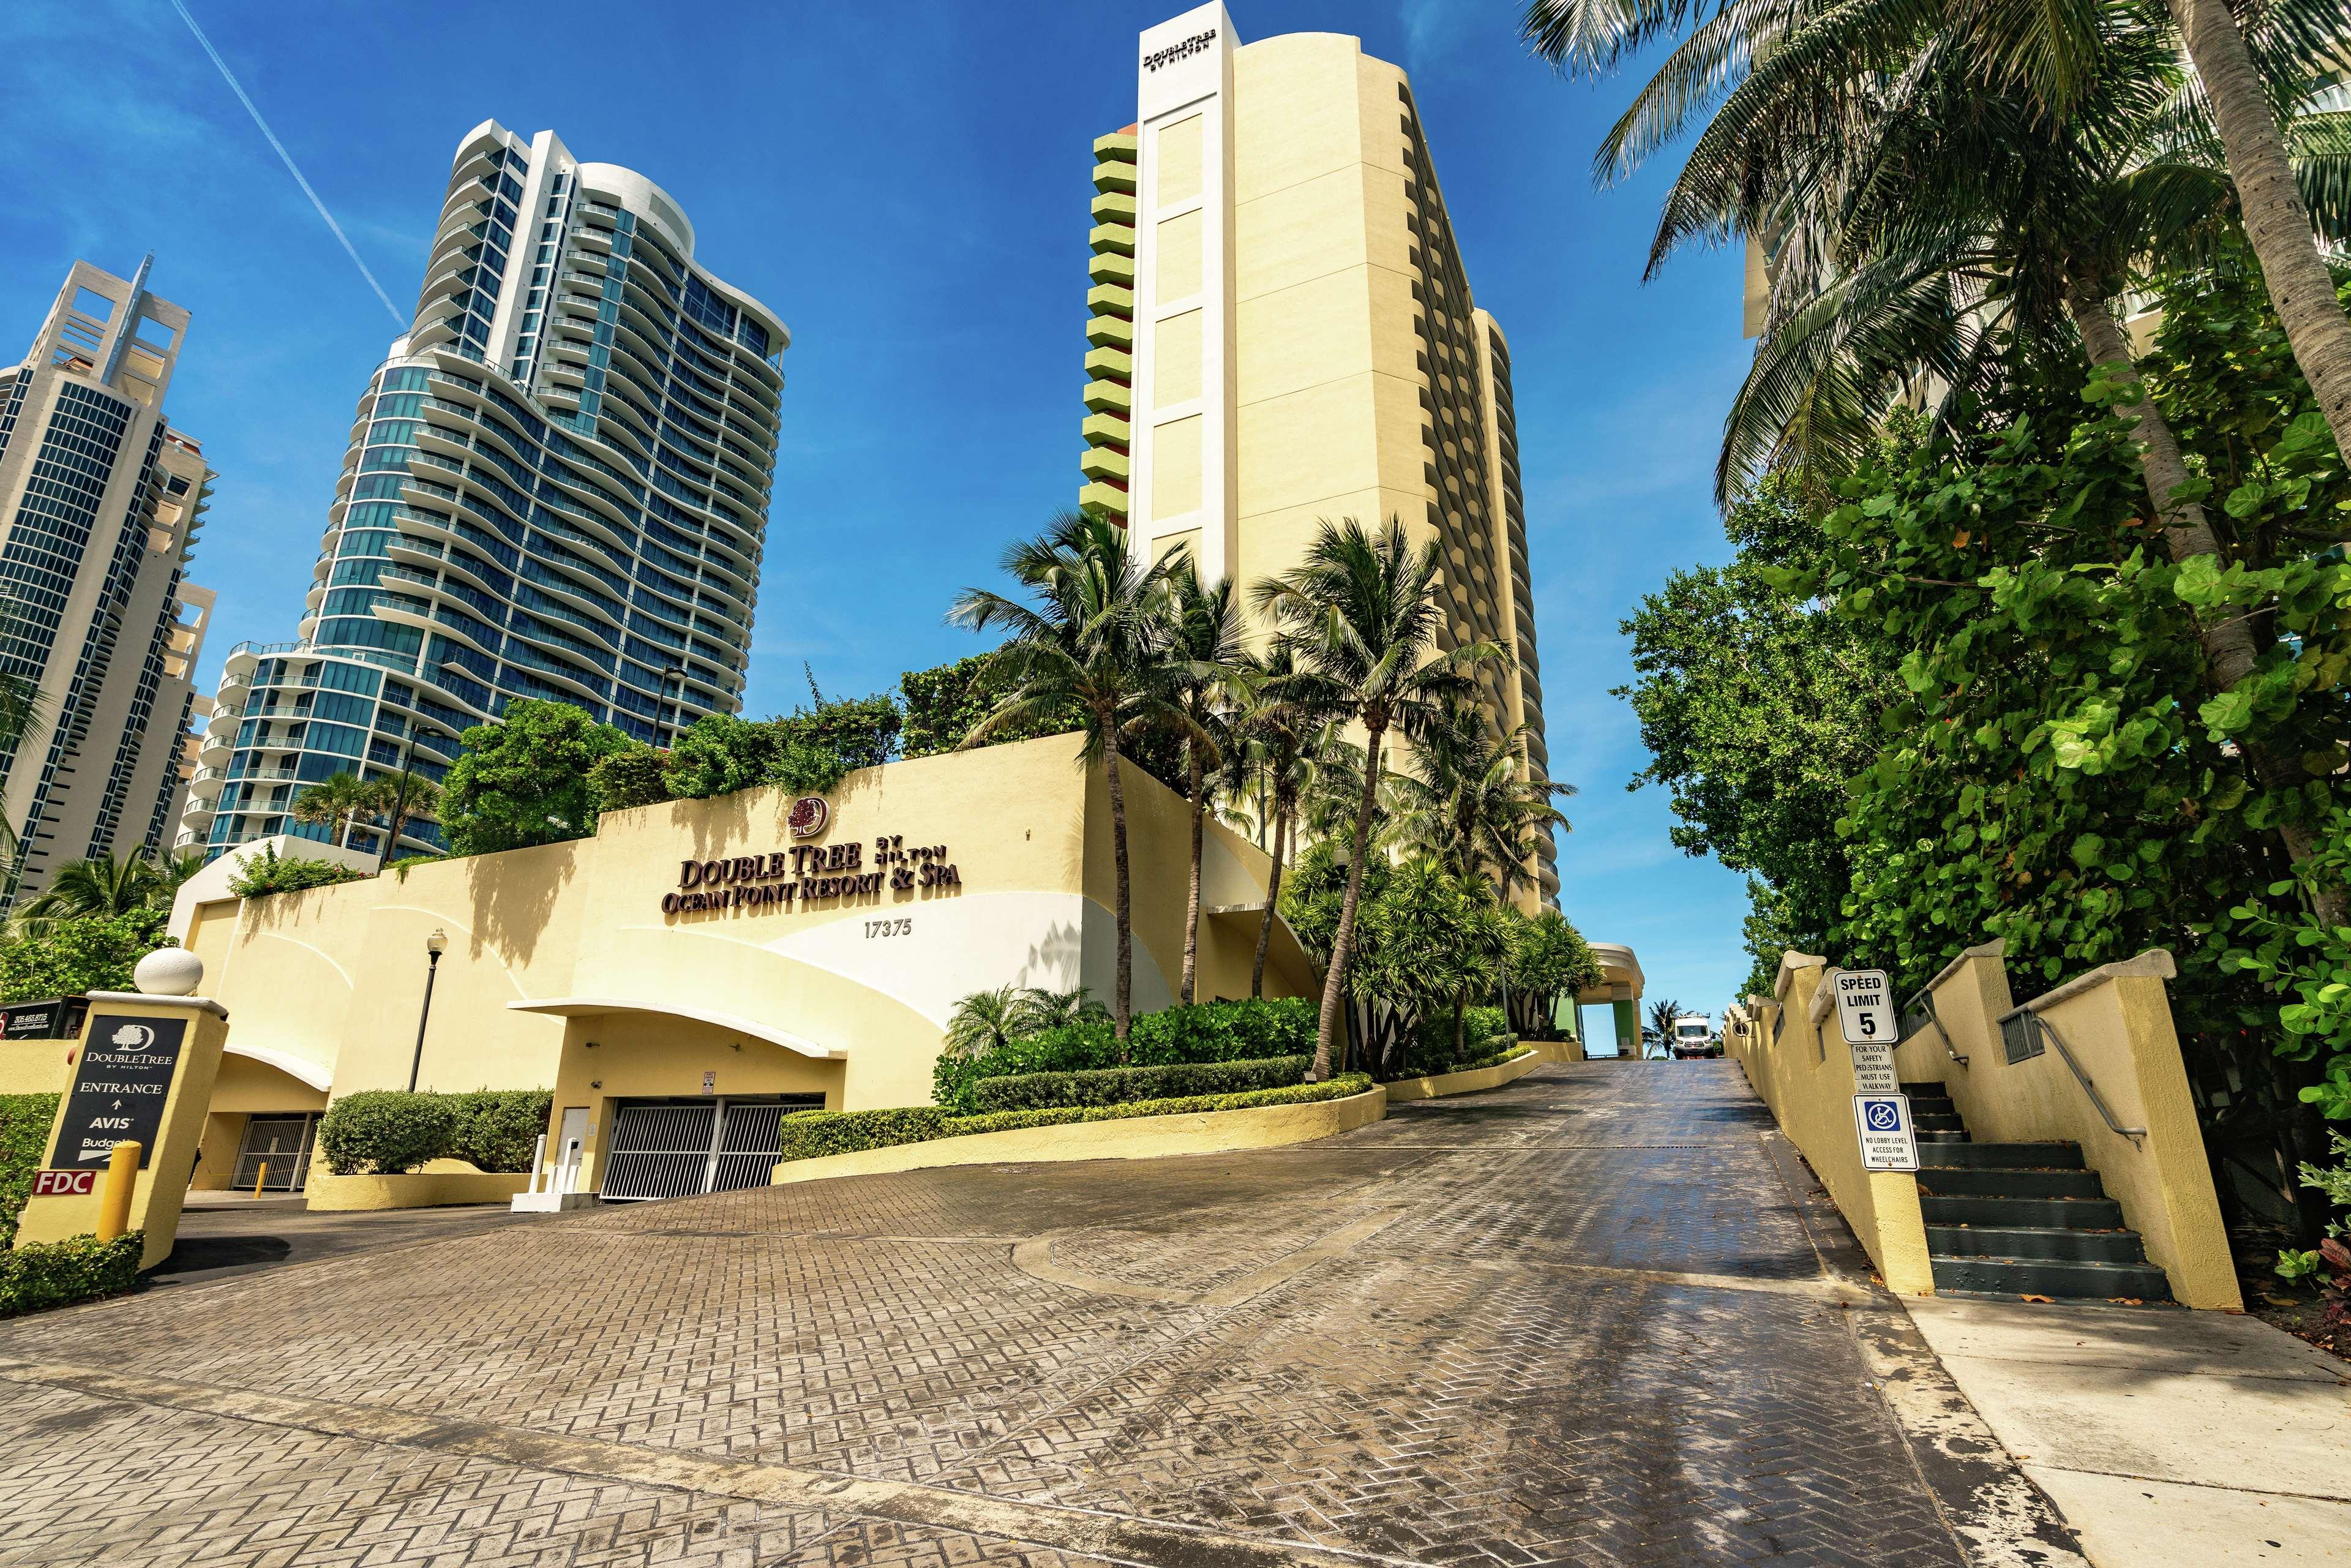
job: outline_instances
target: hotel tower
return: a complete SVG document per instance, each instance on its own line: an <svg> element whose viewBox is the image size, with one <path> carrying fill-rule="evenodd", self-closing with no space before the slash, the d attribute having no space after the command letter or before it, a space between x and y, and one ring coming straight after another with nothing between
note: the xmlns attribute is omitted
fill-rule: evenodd
<svg viewBox="0 0 2351 1568"><path fill-rule="evenodd" d="M40 892L63 862L83 857L151 855L168 845L190 773L183 743L192 712L209 706L190 684L213 594L183 580L214 479L197 443L168 425L162 407L190 318L187 311L146 291L152 256L129 280L77 261L22 363L0 371L0 667L37 687L40 702L22 739L0 756L0 807L16 839L0 887L0 908Z"/></svg>
<svg viewBox="0 0 2351 1568"><path fill-rule="evenodd" d="M1139 39L1136 123L1096 140L1081 507L1119 518L1154 555L1186 545L1206 578L1251 582L1295 565L1322 519L1402 520L1412 538L1442 545L1445 646L1490 640L1515 653L1515 666L1483 676L1485 703L1500 726L1528 725L1531 767L1548 773L1508 345L1495 319L1475 305L1408 80L1399 68L1364 55L1353 37L1301 33L1240 45L1222 5L1210 4L1149 29ZM1539 850L1540 896L1556 900L1555 849L1546 834Z"/></svg>
<svg viewBox="0 0 2351 1568"><path fill-rule="evenodd" d="M739 710L777 453L786 327L766 306L699 266L693 225L663 189L628 168L577 161L551 131L527 139L486 121L460 142L413 321L361 394L296 641L238 647L229 655L181 837L211 853L280 831L326 839L330 830L288 815L299 791L340 771L369 779L406 769L441 779L466 727L498 716L514 696L565 701L646 741L662 740L703 714ZM437 823L408 822L398 853L441 848ZM347 841L363 851L387 848L364 823Z"/></svg>

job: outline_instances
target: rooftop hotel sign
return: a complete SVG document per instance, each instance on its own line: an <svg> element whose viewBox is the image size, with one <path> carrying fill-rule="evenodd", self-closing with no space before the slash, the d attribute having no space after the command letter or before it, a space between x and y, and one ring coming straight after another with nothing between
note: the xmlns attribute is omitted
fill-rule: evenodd
<svg viewBox="0 0 2351 1568"><path fill-rule="evenodd" d="M827 903L880 895L885 886L895 894L961 886L960 873L946 845L905 845L903 834L875 837L869 858L865 843L799 844L765 853L681 862L678 886L663 898L663 914L672 915L747 909L789 912ZM799 820L797 802L792 821Z"/></svg>

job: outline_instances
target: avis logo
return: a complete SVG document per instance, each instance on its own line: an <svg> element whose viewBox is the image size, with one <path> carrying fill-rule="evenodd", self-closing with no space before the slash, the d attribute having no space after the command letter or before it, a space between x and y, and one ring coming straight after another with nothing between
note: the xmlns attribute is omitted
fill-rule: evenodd
<svg viewBox="0 0 2351 1568"><path fill-rule="evenodd" d="M820 797L810 796L797 799L792 804L788 818L788 826L793 837L802 839L812 838L823 832L829 822L830 813L826 800Z"/></svg>
<svg viewBox="0 0 2351 1568"><path fill-rule="evenodd" d="M154 1029L140 1023L125 1023L114 1030L110 1037L110 1044L125 1051L144 1051L152 1047L156 1038Z"/></svg>

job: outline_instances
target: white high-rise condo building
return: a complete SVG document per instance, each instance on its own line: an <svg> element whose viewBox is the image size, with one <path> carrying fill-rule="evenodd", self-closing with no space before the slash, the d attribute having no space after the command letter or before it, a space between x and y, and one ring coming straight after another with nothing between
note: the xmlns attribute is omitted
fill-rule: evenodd
<svg viewBox="0 0 2351 1568"><path fill-rule="evenodd" d="M36 684L41 701L16 746L0 753L0 808L16 837L12 853L1 858L0 908L40 892L63 862L88 856L152 854L167 842L189 782L183 742L192 710L207 706L190 685L213 595L183 580L214 479L197 443L167 425L162 404L190 318L185 310L145 291L152 256L128 279L76 261L22 364L0 371L0 669Z"/></svg>
<svg viewBox="0 0 2351 1568"><path fill-rule="evenodd" d="M387 853L441 848L438 824L423 817L405 823L394 847L373 827L297 823L289 812L302 789L337 774L444 776L464 728L499 716L514 696L565 701L646 741L662 741L702 714L739 710L778 444L785 326L768 308L696 264L693 226L672 197L631 169L577 161L551 131L528 140L486 121L461 141L413 324L374 372L361 399L296 642L240 645L228 657L182 840L220 851L256 837L288 831Z"/></svg>

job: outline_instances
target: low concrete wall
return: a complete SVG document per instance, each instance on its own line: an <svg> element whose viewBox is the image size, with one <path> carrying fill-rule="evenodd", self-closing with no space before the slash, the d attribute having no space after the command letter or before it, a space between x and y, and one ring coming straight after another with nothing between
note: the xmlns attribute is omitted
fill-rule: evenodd
<svg viewBox="0 0 2351 1568"><path fill-rule="evenodd" d="M1546 1059L1540 1050L1531 1048L1525 1054L1492 1067L1393 1082L1384 1085L1389 1103L1430 1099L1489 1090L1515 1081L1544 1063Z"/></svg>
<svg viewBox="0 0 2351 1568"><path fill-rule="evenodd" d="M772 1176L775 1185L962 1165L1143 1158L1269 1147L1316 1140L1360 1127L1384 1118L1388 1095L1377 1086L1364 1093L1338 1100L1215 1112L1075 1123L974 1134L778 1164Z"/></svg>
<svg viewBox="0 0 2351 1568"><path fill-rule="evenodd" d="M1852 1103L1856 1088L1850 1053L1831 1020L1813 1021L1813 1003L1825 972L1823 959L1790 951L1783 957L1771 1002L1756 1001L1755 1026L1746 1036L1726 1040L1726 1054L1741 1064L1750 1082L1843 1213L1891 1291L1925 1297L1935 1293L1917 1180L1910 1173L1867 1171L1863 1165Z"/></svg>
<svg viewBox="0 0 2351 1568"><path fill-rule="evenodd" d="M63 1093L71 1079L67 1056L78 1046L78 1039L0 1040L0 1094Z"/></svg>
<svg viewBox="0 0 2351 1568"><path fill-rule="evenodd" d="M313 1211L354 1211L507 1203L530 1185L529 1173L484 1173L464 1161L435 1160L415 1174L334 1176L320 1164L313 1166L306 1185L307 1207Z"/></svg>
<svg viewBox="0 0 2351 1568"><path fill-rule="evenodd" d="M2170 954L2158 949L2092 970L2016 1009L2012 1005L2001 943L1968 949L1928 987L1941 1030L1930 1024L1905 1040L1895 1059L1904 1082L1941 1082L1977 1142L2075 1142L2154 1261L2167 1272L2175 1299L2190 1307L2235 1312L2243 1305L2164 984L2176 971ZM2008 1059L2000 1020L2017 1010L2037 1015L2090 1079L2117 1124L2144 1134L2136 1138L2113 1129L2055 1043L2013 1064Z"/></svg>

